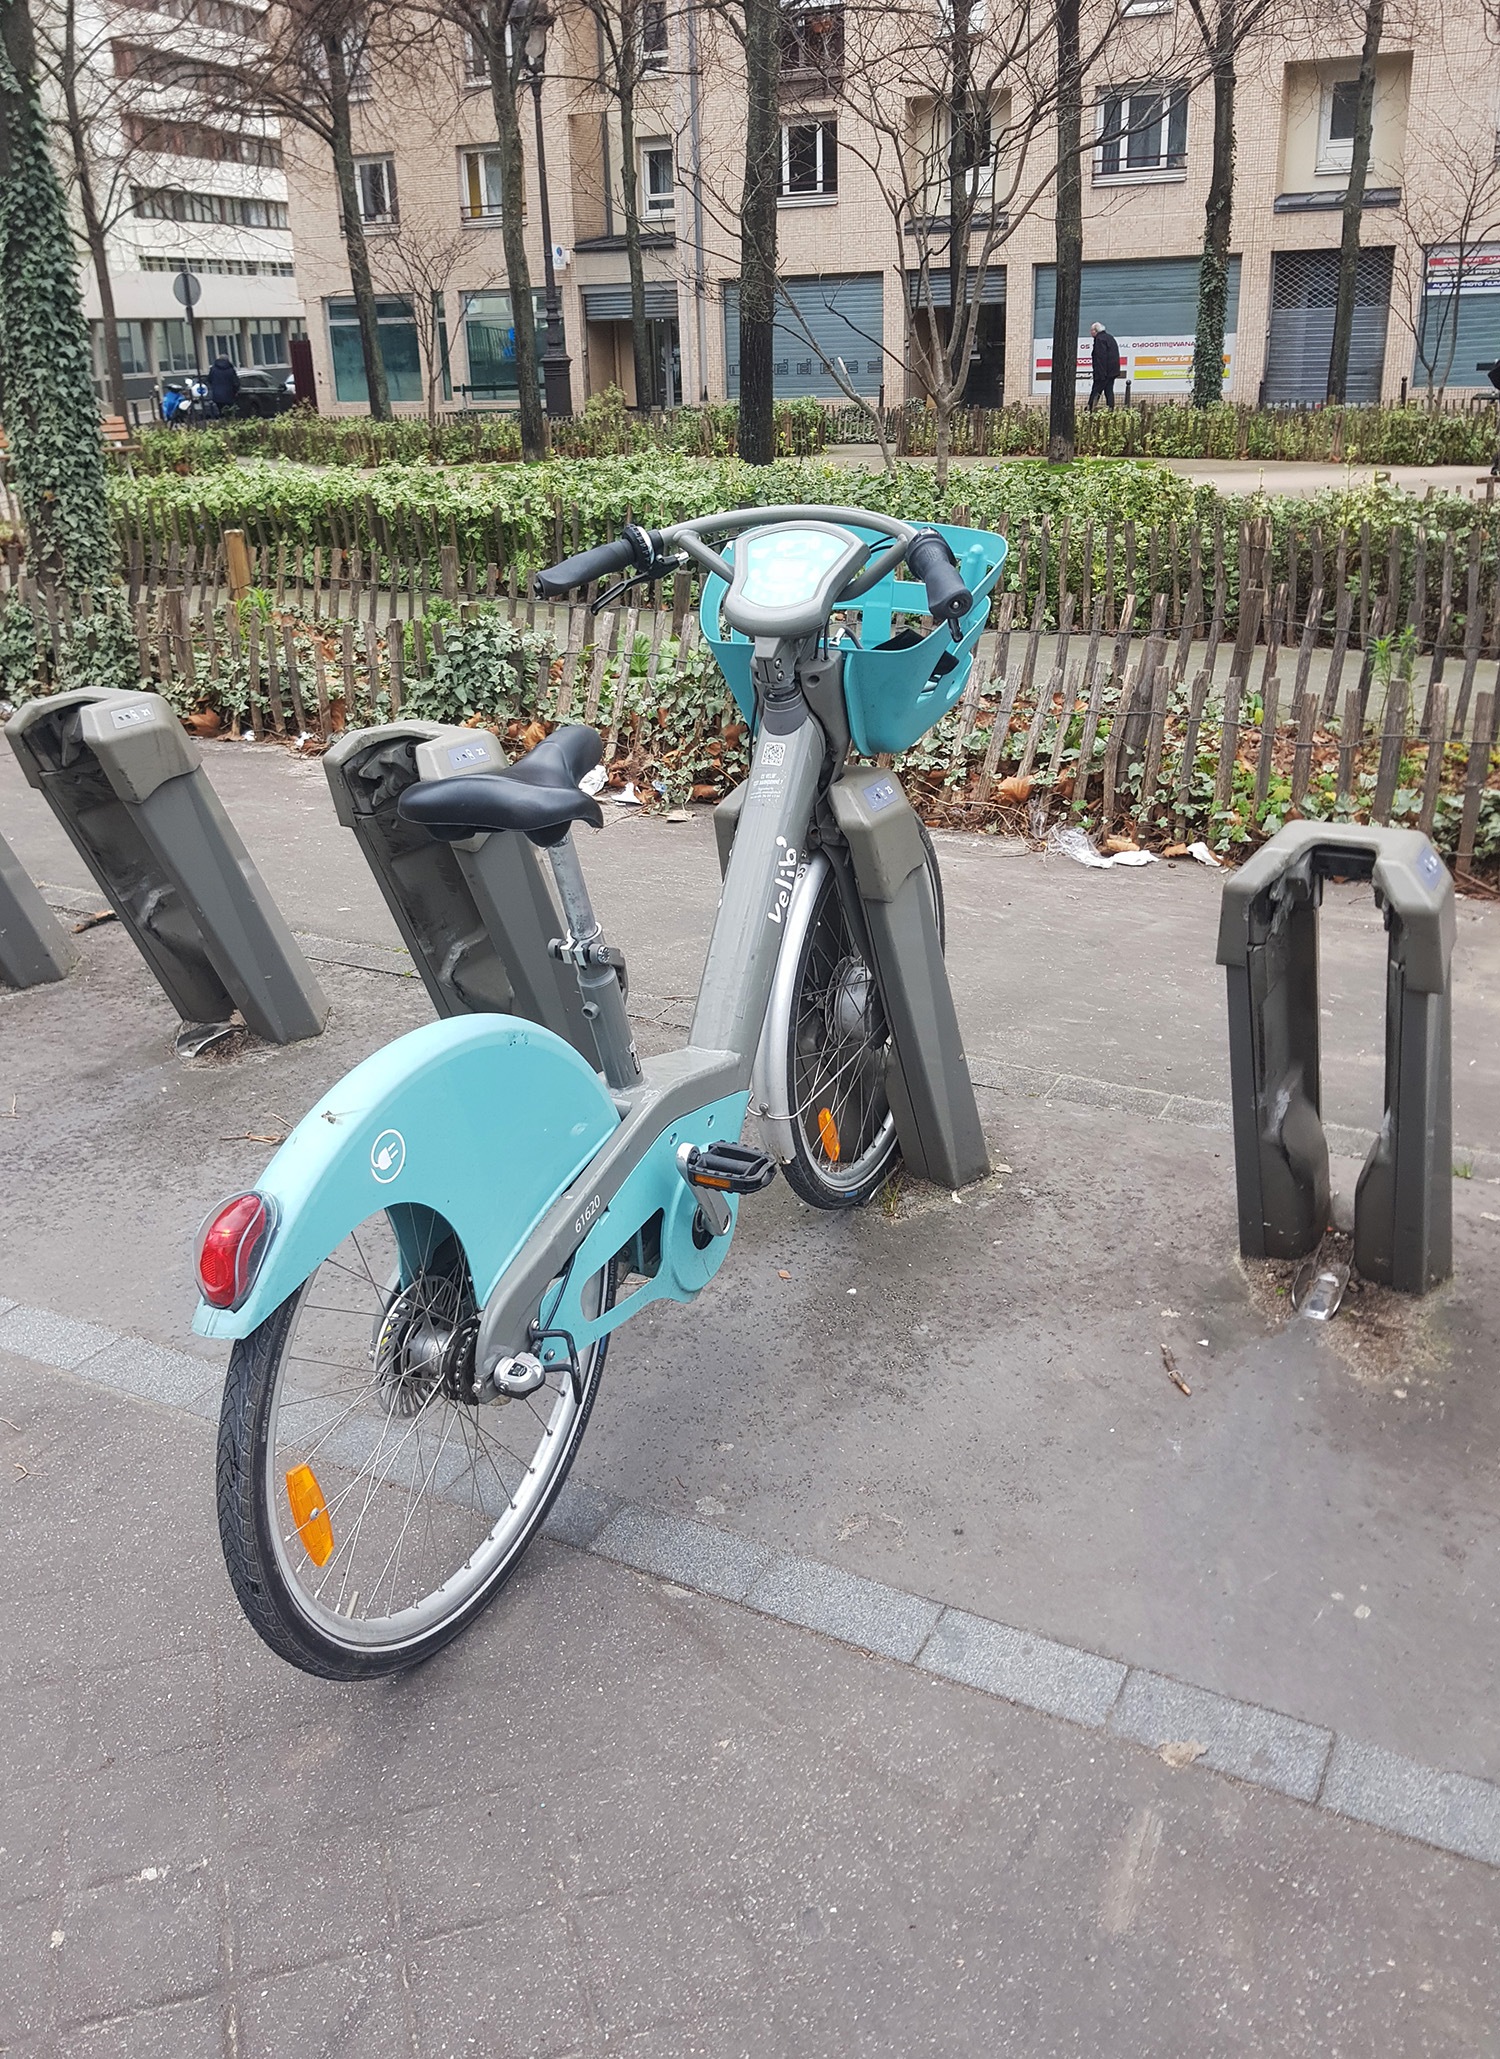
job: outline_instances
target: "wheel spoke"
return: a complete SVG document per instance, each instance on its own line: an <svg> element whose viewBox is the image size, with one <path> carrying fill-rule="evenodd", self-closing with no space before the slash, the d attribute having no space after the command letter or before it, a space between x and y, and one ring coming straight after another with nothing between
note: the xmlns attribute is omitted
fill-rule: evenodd
<svg viewBox="0 0 1500 2059"><path fill-rule="evenodd" d="M525 1404L464 1402L457 1332L474 1312L473 1288L450 1231L437 1217L423 1227L404 1267L389 1219L381 1215L350 1235L307 1284L276 1358L260 1475L281 1586L298 1614L319 1637L343 1650L396 1650L489 1594L529 1541L576 1443L584 1410L557 1369ZM300 1501L292 1479L299 1466L312 1474L313 1495ZM601 1351L597 1345L585 1357L584 1406ZM566 1274L548 1285L538 1323L561 1294Z"/></svg>

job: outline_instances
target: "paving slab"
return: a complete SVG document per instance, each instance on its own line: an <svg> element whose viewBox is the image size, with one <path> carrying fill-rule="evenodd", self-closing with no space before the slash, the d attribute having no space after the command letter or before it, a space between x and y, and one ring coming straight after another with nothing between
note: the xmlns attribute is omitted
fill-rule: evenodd
<svg viewBox="0 0 1500 2059"><path fill-rule="evenodd" d="M14 1551L15 1526L99 1544L98 1512L112 1505L143 1546L129 1589L109 1597L146 1643L190 1636L206 1662L158 1677L200 1742L162 1755L125 1730L86 1780L34 1772L0 1723L7 1862L26 1846L0 1921L0 2041L20 2055L402 2055L402 2059L499 2052L733 2059L944 2059L956 2050L1147 2056L1382 2052L1400 2059L1485 2051L1500 2004L1500 1871L1201 1769L1176 1771L1127 1741L1065 1723L605 1559L546 1543L467 1636L414 1676L351 1690L289 1672L259 1645L237 1612L217 1562L208 1423L0 1353L0 1410L27 1438L28 1473L0 1472L9 1619L47 1610L43 1554ZM147 1674L101 1667L85 1622L55 1627L47 1674L77 1698L149 1708ZM163 1473L177 1485L171 1523L160 1520L149 1483ZM235 1710L253 1706L259 1725L250 1743Z"/></svg>
<svg viewBox="0 0 1500 2059"><path fill-rule="evenodd" d="M1334 1740L1327 1730L1184 1684L1140 1671L1131 1671L1107 1720L1111 1732L1160 1750L1186 1747L1210 1769L1242 1777L1304 1801L1316 1800Z"/></svg>

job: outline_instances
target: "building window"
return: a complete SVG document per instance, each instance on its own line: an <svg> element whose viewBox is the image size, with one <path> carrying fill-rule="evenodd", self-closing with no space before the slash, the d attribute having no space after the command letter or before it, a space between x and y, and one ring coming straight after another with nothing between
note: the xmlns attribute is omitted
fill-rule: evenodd
<svg viewBox="0 0 1500 2059"><path fill-rule="evenodd" d="M666 66L668 59L668 20L666 0L642 0L641 21L641 53L643 68L647 70L659 70Z"/></svg>
<svg viewBox="0 0 1500 2059"><path fill-rule="evenodd" d="M243 344L237 324L233 329L222 331L210 331L205 334L205 361L210 364L222 356L238 367L243 363Z"/></svg>
<svg viewBox="0 0 1500 2059"><path fill-rule="evenodd" d="M498 150L466 151L461 156L461 217L465 221L498 223L502 214L501 156Z"/></svg>
<svg viewBox="0 0 1500 2059"><path fill-rule="evenodd" d="M488 84L491 76L490 53L488 41L470 32L464 32L464 76L466 87L477 87ZM511 23L507 21L505 32L505 52L508 60L514 55Z"/></svg>
<svg viewBox="0 0 1500 2059"><path fill-rule="evenodd" d="M1099 102L1099 144L1096 156L1096 177L1105 179L1148 178L1177 174L1186 167L1187 87L1176 84L1151 84L1130 87L1103 95Z"/></svg>
<svg viewBox="0 0 1500 2059"><path fill-rule="evenodd" d="M815 75L823 79L837 79L842 73L844 50L844 13L842 5L808 8L789 8L782 13L780 33L782 75Z"/></svg>
<svg viewBox="0 0 1500 2059"><path fill-rule="evenodd" d="M493 400L517 394L516 341L510 293L497 291L464 294L462 311L469 376L468 399ZM536 374L540 385L540 360L545 341L544 295L534 293Z"/></svg>
<svg viewBox="0 0 1500 2059"><path fill-rule="evenodd" d="M831 121L782 125L781 133L780 194L787 199L836 196L838 185L837 122Z"/></svg>
<svg viewBox="0 0 1500 2059"><path fill-rule="evenodd" d="M244 277L293 277L295 268L291 261L226 258L178 253L141 253L138 266L144 271L158 273L176 273L186 269L192 273Z"/></svg>
<svg viewBox="0 0 1500 2059"><path fill-rule="evenodd" d="M288 362L283 326L279 321L267 321L262 318L251 322L249 331L250 361L253 366L281 366Z"/></svg>
<svg viewBox="0 0 1500 2059"><path fill-rule="evenodd" d="M674 157L672 145L666 141L652 141L641 145L641 182L644 194L644 211L647 216L666 216L674 210Z"/></svg>
<svg viewBox="0 0 1500 2059"><path fill-rule="evenodd" d="M287 230L289 226L287 202L252 197L203 193L178 189L154 189L137 186L132 188L132 211L140 218Z"/></svg>
<svg viewBox="0 0 1500 2059"><path fill-rule="evenodd" d="M157 349L157 369L159 373L170 374L194 370L197 361L191 327L188 322L179 319L154 322L153 326Z"/></svg>
<svg viewBox="0 0 1500 2059"><path fill-rule="evenodd" d="M1348 174L1351 168L1358 99L1358 79L1350 79L1324 84L1320 98L1319 139L1317 170L1320 174Z"/></svg>
<svg viewBox="0 0 1500 2059"><path fill-rule="evenodd" d="M272 138L220 130L207 124L126 113L122 118L126 140L141 152L251 165L264 169L282 168L282 145Z"/></svg>
<svg viewBox="0 0 1500 2059"><path fill-rule="evenodd" d="M138 321L118 320L116 324L122 371L127 376L149 374L151 368L146 347L144 324ZM95 322L90 325L95 347L96 371L101 375L106 371L104 343L104 326L102 322Z"/></svg>
<svg viewBox="0 0 1500 2059"><path fill-rule="evenodd" d="M1175 0L1124 0L1120 11L1124 17L1131 18L1172 13L1175 8Z"/></svg>
<svg viewBox="0 0 1500 2059"><path fill-rule="evenodd" d="M361 220L368 226L393 226L398 219L394 162L390 156L356 159L355 166L356 187Z"/></svg>
<svg viewBox="0 0 1500 2059"><path fill-rule="evenodd" d="M235 4L235 0L124 0L124 4L206 28L222 30L247 40L266 41L265 18L250 7Z"/></svg>
<svg viewBox="0 0 1500 2059"><path fill-rule="evenodd" d="M381 357L386 373L389 398L394 402L419 401L424 398L417 330L408 300L382 297L376 300L377 331ZM327 311L336 400L342 402L368 403L368 392L355 303L350 299L328 301Z"/></svg>

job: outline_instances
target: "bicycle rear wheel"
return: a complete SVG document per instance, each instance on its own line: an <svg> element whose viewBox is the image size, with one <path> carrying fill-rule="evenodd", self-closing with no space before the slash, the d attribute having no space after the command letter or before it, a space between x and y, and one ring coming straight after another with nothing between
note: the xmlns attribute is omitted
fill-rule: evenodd
<svg viewBox="0 0 1500 2059"><path fill-rule="evenodd" d="M251 1625L281 1658L323 1678L360 1679L403 1670L431 1656L478 1615L514 1571L562 1486L589 1418L603 1369L608 1339L585 1351L577 1366L546 1364L534 1393L479 1404L471 1386L475 1298L463 1251L446 1223L432 1216L419 1232L403 1223L409 1260L403 1269L392 1217L383 1213L367 1220L231 1354L218 1435L218 1502L221 1538L231 1582ZM583 1303L590 1312L612 1303L613 1265L588 1284Z"/></svg>
<svg viewBox="0 0 1500 2059"><path fill-rule="evenodd" d="M788 930L757 1067L758 1099L768 1145L780 1160L789 1185L804 1201L827 1210L866 1204L889 1176L899 1157L899 1143L885 1085L891 1038L876 980L852 932L830 859L820 853L813 856L800 876L788 916ZM945 936L943 896L936 853L922 827L927 876L940 940Z"/></svg>

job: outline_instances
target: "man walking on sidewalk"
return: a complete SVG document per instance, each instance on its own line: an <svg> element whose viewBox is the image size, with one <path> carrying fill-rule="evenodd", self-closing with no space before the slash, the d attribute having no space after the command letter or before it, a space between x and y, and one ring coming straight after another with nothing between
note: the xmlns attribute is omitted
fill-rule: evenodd
<svg viewBox="0 0 1500 2059"><path fill-rule="evenodd" d="M1101 323L1092 324L1092 386L1087 411L1093 412L1101 394L1109 411L1114 409L1114 384L1120 375L1121 361L1118 343Z"/></svg>

